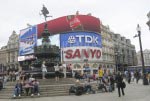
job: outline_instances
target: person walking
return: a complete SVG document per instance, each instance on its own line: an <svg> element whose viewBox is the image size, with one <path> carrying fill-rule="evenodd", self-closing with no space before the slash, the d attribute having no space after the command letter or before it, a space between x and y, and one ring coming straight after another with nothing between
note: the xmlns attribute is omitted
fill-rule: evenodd
<svg viewBox="0 0 150 101"><path fill-rule="evenodd" d="M123 97L125 95L124 90L124 88L122 84L123 84L123 76L119 73L121 72L119 72L116 77L116 79L118 90L118 94L120 98L121 96L120 89L122 92Z"/></svg>
<svg viewBox="0 0 150 101"><path fill-rule="evenodd" d="M150 85L150 71L148 74L148 81Z"/></svg>
<svg viewBox="0 0 150 101"><path fill-rule="evenodd" d="M128 84L130 84L131 80L131 73L132 72L128 71Z"/></svg>
<svg viewBox="0 0 150 101"><path fill-rule="evenodd" d="M98 72L100 83L102 83L103 71L101 67L100 66Z"/></svg>
<svg viewBox="0 0 150 101"><path fill-rule="evenodd" d="M136 81L137 85L140 78L140 74L137 70L135 74Z"/></svg>

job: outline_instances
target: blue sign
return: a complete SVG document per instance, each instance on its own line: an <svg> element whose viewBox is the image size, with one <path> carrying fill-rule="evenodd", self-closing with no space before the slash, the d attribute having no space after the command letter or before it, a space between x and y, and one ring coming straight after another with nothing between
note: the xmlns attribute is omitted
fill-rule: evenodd
<svg viewBox="0 0 150 101"><path fill-rule="evenodd" d="M61 34L60 35L60 46L61 48L70 47L85 46L97 47L102 48L101 37L101 35L94 32L84 32L80 31L82 32L68 32Z"/></svg>
<svg viewBox="0 0 150 101"><path fill-rule="evenodd" d="M25 55L34 53L34 47L36 46L37 42L37 27L35 26L31 27L30 27L26 29L24 29L20 31L19 42L19 56L24 56Z"/></svg>

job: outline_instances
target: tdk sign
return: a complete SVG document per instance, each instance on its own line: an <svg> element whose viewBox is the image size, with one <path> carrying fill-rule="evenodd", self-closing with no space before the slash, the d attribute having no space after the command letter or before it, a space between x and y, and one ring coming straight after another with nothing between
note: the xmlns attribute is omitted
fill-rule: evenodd
<svg viewBox="0 0 150 101"><path fill-rule="evenodd" d="M94 36L86 35L76 35L74 36L70 36L68 39L68 43L76 43L76 41L77 39L79 43L83 43L81 42L85 41L85 43L94 43L98 44L98 37Z"/></svg>
<svg viewBox="0 0 150 101"><path fill-rule="evenodd" d="M98 34L94 32L68 32L70 33L60 34L60 43L61 47L66 47L81 46L87 46L98 47L102 47L101 42L101 38L100 34Z"/></svg>

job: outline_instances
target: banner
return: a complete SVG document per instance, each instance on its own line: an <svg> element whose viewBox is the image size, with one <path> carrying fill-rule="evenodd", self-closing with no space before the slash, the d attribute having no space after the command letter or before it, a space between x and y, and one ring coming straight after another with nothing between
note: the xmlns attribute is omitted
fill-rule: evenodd
<svg viewBox="0 0 150 101"><path fill-rule="evenodd" d="M84 32L80 31L82 32L68 32L61 34L60 35L60 43L61 41L60 46L62 48L69 47L84 46L89 46L102 48L101 38L100 34L98 34L94 32Z"/></svg>
<svg viewBox="0 0 150 101"><path fill-rule="evenodd" d="M34 47L36 46L37 42L37 27L36 26L32 26L32 27L27 28L20 31L19 42L19 56L28 55L29 54L33 54L34 52Z"/></svg>
<svg viewBox="0 0 150 101"><path fill-rule="evenodd" d="M83 15L68 15L66 16L61 17L48 21L47 20L48 29L51 34L52 35L64 32L73 31L71 30L76 30L89 31L98 32L100 33L101 32L100 25L101 27L101 23L99 19L100 18L93 17L95 16ZM38 33L38 38L40 38L44 29L45 22L37 25L38 29L37 27Z"/></svg>

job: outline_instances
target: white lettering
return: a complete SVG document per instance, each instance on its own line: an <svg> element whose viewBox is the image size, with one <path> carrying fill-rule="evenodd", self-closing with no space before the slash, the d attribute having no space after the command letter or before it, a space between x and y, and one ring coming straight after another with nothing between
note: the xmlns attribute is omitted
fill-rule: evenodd
<svg viewBox="0 0 150 101"><path fill-rule="evenodd" d="M69 36L68 41L68 43L73 43L77 42L77 38L79 41L79 43L83 43L83 41L86 43L94 43L98 44L98 37L87 35L78 35L74 36Z"/></svg>
<svg viewBox="0 0 150 101"><path fill-rule="evenodd" d="M85 38L85 43L92 43L93 42L92 39L93 41L92 37L92 36L86 35ZM95 36L93 36L93 37L94 37Z"/></svg>
<svg viewBox="0 0 150 101"><path fill-rule="evenodd" d="M94 37L93 35L93 43L97 43L98 45L98 37Z"/></svg>
<svg viewBox="0 0 150 101"><path fill-rule="evenodd" d="M84 35L76 35L77 38L79 38L79 42L82 43L82 37L83 39Z"/></svg>

